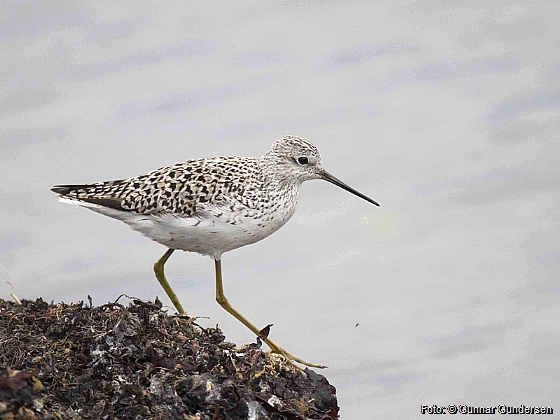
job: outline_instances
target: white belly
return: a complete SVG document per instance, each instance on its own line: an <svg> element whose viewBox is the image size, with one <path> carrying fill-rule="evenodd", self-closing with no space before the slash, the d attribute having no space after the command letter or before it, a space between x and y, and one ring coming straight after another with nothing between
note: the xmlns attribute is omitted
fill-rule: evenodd
<svg viewBox="0 0 560 420"><path fill-rule="evenodd" d="M223 253L262 240L283 226L295 212L295 204L287 206L282 206L272 214L262 214L256 218L257 214L237 215L233 218L231 214L223 213L220 208L213 208L204 213L204 217L181 217L169 213L158 215L144 215L132 212L118 210L76 200L61 198L64 202L79 205L105 215L125 222L133 229L140 232L151 239L170 248L198 253L220 259Z"/></svg>
<svg viewBox="0 0 560 420"><path fill-rule="evenodd" d="M203 219L195 218L182 218L171 215L155 216L138 216L124 221L134 229L142 233L153 240L170 248L200 253L204 255L208 255L220 260L222 253L262 240L283 226L292 214L284 218L275 217L274 220L263 225L261 221L251 218L243 218L232 225L215 216L207 217Z"/></svg>

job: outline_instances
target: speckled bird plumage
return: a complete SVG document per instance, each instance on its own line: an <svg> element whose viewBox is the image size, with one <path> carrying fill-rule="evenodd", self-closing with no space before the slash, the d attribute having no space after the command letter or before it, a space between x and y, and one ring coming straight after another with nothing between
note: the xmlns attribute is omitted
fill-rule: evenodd
<svg viewBox="0 0 560 420"><path fill-rule="evenodd" d="M275 142L267 153L260 159L240 157L220 157L190 160L163 168L132 178L85 185L59 185L51 189L60 196L61 201L82 206L124 222L134 229L169 248L154 265L154 273L179 314L186 315L184 308L166 278L163 265L177 249L211 256L214 260L216 279L216 300L223 308L261 338L263 332L229 304L223 289L221 258L223 253L264 239L284 225L294 214L301 185L305 180L322 179L332 183L375 205L375 201L350 187L327 172L322 166L319 152L313 144L299 137L287 136ZM286 351L267 337L262 337L271 350L284 356L289 363L297 362L312 367L322 368L326 366L307 362Z"/></svg>
<svg viewBox="0 0 560 420"><path fill-rule="evenodd" d="M306 180L319 178L322 171L319 152L313 144L299 137L289 136L276 141L268 152L260 159L241 157L219 157L191 160L158 169L143 175L127 179L84 185L57 186L52 189L61 196L61 201L77 204L122 221L152 239L170 248L196 252L219 259L224 252L258 241L270 235L286 223L295 211L301 183ZM309 164L303 165L296 160L304 156Z"/></svg>

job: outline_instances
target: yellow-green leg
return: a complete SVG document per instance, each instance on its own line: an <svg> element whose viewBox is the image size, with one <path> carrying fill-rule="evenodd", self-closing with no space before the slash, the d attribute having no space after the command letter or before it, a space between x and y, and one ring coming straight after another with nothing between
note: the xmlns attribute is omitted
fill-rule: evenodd
<svg viewBox="0 0 560 420"><path fill-rule="evenodd" d="M234 308L230 304L225 295L223 290L221 266L221 260L215 260L216 282L216 300L222 307L258 336L261 331L256 327ZM289 362L294 361L310 367L319 368L326 368L326 366L310 363L294 356L290 353L281 348L281 347L268 338L264 338L265 343L270 347L272 351L285 357Z"/></svg>
<svg viewBox="0 0 560 420"><path fill-rule="evenodd" d="M171 287L165 276L164 269L164 265L171 255L175 250L170 248L164 254L154 265L154 270L156 277L170 299L179 314L186 315L186 313L178 299L175 293Z"/></svg>

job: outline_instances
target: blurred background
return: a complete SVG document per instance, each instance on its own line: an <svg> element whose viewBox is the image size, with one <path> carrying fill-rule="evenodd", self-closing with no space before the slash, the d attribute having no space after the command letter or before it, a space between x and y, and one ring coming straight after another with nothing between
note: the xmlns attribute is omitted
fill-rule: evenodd
<svg viewBox="0 0 560 420"><path fill-rule="evenodd" d="M1 97L0 190L0 298L9 299L12 290L19 298L74 302L92 297L95 305L115 300L121 293L170 304L152 273L152 265L166 250L118 222L82 208L59 204L50 186L125 178L188 159L221 155L262 156L277 137L300 135L317 144L327 170L382 205L378 208L324 181L305 183L296 214L286 226L264 241L223 255L224 289L231 303L258 326L274 323L270 337L298 357L330 366L322 372L337 389L342 419L420 417L420 405L547 405L559 410L560 227L559 206L560 168L560 9L555 1L434 1L378 2L258 1L241 2L123 2L4 1L0 7ZM214 299L213 260L191 253L175 253L166 266L168 277L189 315L211 317L199 321L204 326L221 326L228 340L241 344L254 341L254 335L218 306Z"/></svg>

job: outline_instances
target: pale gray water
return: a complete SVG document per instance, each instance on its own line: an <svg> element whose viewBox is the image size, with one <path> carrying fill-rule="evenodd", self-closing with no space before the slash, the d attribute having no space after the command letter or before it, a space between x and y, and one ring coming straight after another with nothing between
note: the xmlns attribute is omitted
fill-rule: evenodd
<svg viewBox="0 0 560 420"><path fill-rule="evenodd" d="M276 139L287 134L302 136L318 145L325 169L381 204L380 209L327 183L315 181L304 184L298 212L286 226L265 241L223 255L225 291L232 304L257 325L275 324L270 337L299 357L330 366L325 374L338 391L342 419L420 417L420 405L549 405L559 410L560 226L559 210L560 157L560 13L555 2L467 2L392 2L390 7L366 2L254 2L235 7L221 2L149 6L138 2L72 7L62 2L4 2L0 10L2 139L0 143L1 208L0 269L20 298L77 301L91 294L96 305L116 298L121 292L147 299L164 295L152 273L152 264L166 250L118 222L83 209L60 204L48 187L61 183L82 183L128 177L186 159L219 155L262 156ZM194 254L175 253L166 266L169 279L190 314L212 317L203 325L219 324L232 342L253 341L253 335L214 302L213 261ZM8 300L11 287L0 285L0 297Z"/></svg>

